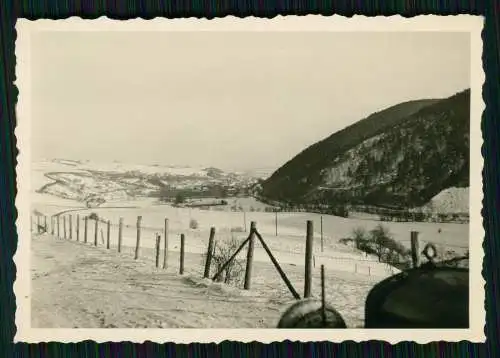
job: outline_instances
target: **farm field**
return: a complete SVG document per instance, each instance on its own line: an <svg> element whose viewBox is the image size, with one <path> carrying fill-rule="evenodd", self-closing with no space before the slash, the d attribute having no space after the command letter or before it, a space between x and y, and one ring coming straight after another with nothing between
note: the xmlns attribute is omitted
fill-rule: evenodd
<svg viewBox="0 0 500 358"><path fill-rule="evenodd" d="M97 207L89 209L85 203L70 195L66 199L49 193L40 193L39 189L51 182L45 175L48 172L58 171L85 172L89 169L97 169L96 164L60 160L33 163L31 183L32 209L49 216L61 213L69 213L87 215L93 212L116 226L120 217L124 217L124 222L128 226L125 231L125 245L129 242L128 237L135 236L135 224L138 216L142 216L142 225L145 231L150 233L144 235L144 244L149 247L153 244L155 231L163 232L164 218L169 218L169 225L173 235L183 233L206 240L211 226L215 227L219 235L236 235L230 231L247 231L251 221L256 221L259 232L268 240L273 240L287 248L291 246L302 252L307 220L312 220L314 224L315 237L320 239L322 226L325 245L338 251L346 251L344 245L337 245L340 239L350 237L353 229L361 227L369 231L381 222L368 217L343 218L334 216L309 213L289 213L281 212L277 214L277 226L278 236L276 236L276 217L274 213L265 212L266 205L251 197L226 197L227 205L214 207L209 210L198 208L177 208L166 204L162 205L155 199L144 197L123 198L119 200L108 201ZM469 246L469 224L414 222L384 222L383 225L387 227L395 239L408 247L410 240L410 231L418 231L420 240L424 243L430 242L461 254ZM179 168L148 166L126 166L114 163L103 169L110 170L142 170L151 172L164 170L184 172L188 169ZM189 224L192 219L197 221L198 229L190 231ZM242 208L245 212L231 210L231 208ZM314 247L319 248L319 239Z"/></svg>
<svg viewBox="0 0 500 358"><path fill-rule="evenodd" d="M83 216L95 213L103 221L109 220L111 224L110 232L112 248L117 246L118 224L120 218L124 218L123 238L122 245L131 248L135 247L137 234L136 224L138 216L142 216L141 225L141 248L154 248L156 234L164 235L164 219L169 218L169 250L177 253L180 249L180 233L186 234L186 252L197 254L205 254L208 244L210 227L216 227L216 241L220 242L234 238L241 242L248 236L250 221L256 221L258 230L279 262L304 266L306 220L313 220L315 240L313 250L315 265L324 264L326 268L341 272L355 272L383 278L399 270L379 262L375 256L367 255L337 241L349 236L354 228L363 227L369 230L378 225L376 221L357 219L347 219L331 216L323 215L323 228L324 250L321 251L320 215L303 213L278 213L278 236L276 236L275 213L257 212L243 213L224 211L210 211L191 208L177 208L167 205L158 205L150 200L136 201L122 202L124 208L114 207L104 207L88 209L75 207L73 211L66 211L66 214L71 214L74 221L80 214L80 234L83 241ZM411 230L419 231L422 244L433 242L439 247L451 249L460 254L466 251L468 244L468 226L461 224L411 223L390 223L383 223L388 227L394 238L409 247ZM269 258L261 244L257 242L255 247L254 260L261 262L269 262ZM98 239L100 246L104 244L107 229L105 223L98 222ZM87 233L89 242L93 242L95 235L95 221L89 220ZM190 219L196 220L198 228L190 229ZM247 250L242 250L238 257L244 259ZM48 208L39 207L38 211L43 212ZM58 207L64 211L71 209ZM245 232L245 220L248 226ZM76 231L76 222L72 229Z"/></svg>
<svg viewBox="0 0 500 358"><path fill-rule="evenodd" d="M164 231L164 219L169 218L169 251L180 251L180 233L186 234L186 252L198 254L205 254L208 244L209 233L211 225L216 228L215 238L217 242L225 241L234 238L241 242L247 237L251 219L257 221L257 228L264 240L280 263L288 263L304 266L305 234L305 220L303 228L283 227L278 226L278 236L275 235L274 213L248 213L247 233L243 227L243 213L207 211L193 209L175 208L166 205L134 206L130 203L126 203L130 208L109 208L77 209L66 214L71 214L76 221L76 214L80 214L80 240L83 241L84 224L83 217L92 213L96 214L104 221L110 220L111 224L110 234L112 247L117 247L118 223L121 216L124 220L122 245L131 248L135 247L137 235L136 221L138 215L142 215L140 248L154 249L157 232L163 237ZM377 261L375 257L367 256L365 254L339 243L332 239L325 238L324 252L321 252L319 236L316 230L316 242L313 250L316 264L340 271L357 272L375 276L384 277L398 270ZM254 261L269 262L269 258L258 241L255 246ZM105 223L99 221L97 234L99 245L103 245L105 240L107 227ZM95 220L89 220L87 236L89 242L94 242L95 236ZM189 229L189 222L191 218L195 218L199 225L198 229ZM243 259L247 253L244 249L238 257ZM243 231L231 232L231 228L236 228ZM60 222L61 237L64 223ZM76 222L72 226L76 232Z"/></svg>
<svg viewBox="0 0 500 358"><path fill-rule="evenodd" d="M86 172L89 168L95 170L100 167L95 164L66 161L47 161L33 163L31 183L32 209L37 210L46 215L52 215L73 210L84 215L94 212L103 218L108 219L117 224L119 217L123 217L127 225L134 225L139 215L143 216L142 223L143 227L162 231L164 218L169 218L171 230L179 233L189 229L189 222L192 218L200 224L197 232L204 235L213 225L220 234L231 230L248 228L251 221L256 221L259 232L267 237L276 235L275 213L263 212L267 205L251 197L234 197L226 198L228 205L215 207L205 210L198 208L176 208L169 205L160 205L156 199L144 197L125 198L106 202L99 207L88 209L84 203L74 198L63 198L46 193L36 192L51 181L44 175L48 172L59 171ZM335 246L339 239L349 237L354 228L361 227L369 230L375 227L379 222L367 216L347 218L309 213L287 213L281 212L277 214L279 236L305 238L306 220L313 220L316 237L320 238L321 216L323 221L323 235L326 245ZM468 224L414 222L383 222L395 239L406 245L410 243L410 231L418 231L421 241L434 243L457 251L466 250L469 243L469 228ZM130 166L127 170L159 171L164 170L183 172L187 169L169 167L164 169L153 166ZM111 164L101 170L117 170L125 165ZM230 211L232 207L243 209L246 213ZM214 200L207 198L208 203ZM205 200L199 200L200 204Z"/></svg>
<svg viewBox="0 0 500 358"><path fill-rule="evenodd" d="M251 221L255 221L259 232L269 240L277 240L283 245L288 247L287 242L303 241L305 237L306 221L313 220L316 243L315 247L319 248L321 232L321 216L325 246L339 250L347 249L342 245L338 244L338 240L351 236L353 228L362 227L369 231L381 222L373 220L347 218L309 213L285 213L281 212L277 214L277 226L278 236L276 236L276 218L275 213L260 212L239 212L208 210L193 208L178 208L167 205L160 205L151 200L146 200L108 204L114 207L85 208L74 203L75 214L87 215L94 213L104 220L111 220L113 226L117 225L119 218L122 217L126 226L124 237L132 236L135 241L135 227L138 216L142 216L142 226L146 232L150 232L150 240L145 236L145 245L151 247L154 241L154 232L163 233L164 218L169 218L169 229L175 234L184 233L188 236L199 236L208 238L210 227L214 226L219 235L229 235L242 234L232 231L245 231L245 223L248 232ZM468 224L437 223L385 222L382 224L388 228L396 240L408 246L410 241L410 231L418 231L422 242L430 242L459 251L468 247L469 235ZM71 202L66 206L44 203L34 203L34 208L49 215L56 214L55 210L46 211L51 207L66 210L71 209ZM189 224L192 219L198 223L198 227L195 231L189 228Z"/></svg>

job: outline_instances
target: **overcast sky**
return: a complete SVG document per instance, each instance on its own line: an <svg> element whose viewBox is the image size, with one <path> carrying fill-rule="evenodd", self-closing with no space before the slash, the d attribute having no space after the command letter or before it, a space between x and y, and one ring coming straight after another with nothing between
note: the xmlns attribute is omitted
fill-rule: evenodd
<svg viewBox="0 0 500 358"><path fill-rule="evenodd" d="M32 150L34 159L51 158L86 159L90 160L213 166L228 169L245 169L278 167L309 145L374 112L404 101L425 98L444 98L470 86L470 46L468 33L215 33L197 33L47 32L36 34L32 40Z"/></svg>

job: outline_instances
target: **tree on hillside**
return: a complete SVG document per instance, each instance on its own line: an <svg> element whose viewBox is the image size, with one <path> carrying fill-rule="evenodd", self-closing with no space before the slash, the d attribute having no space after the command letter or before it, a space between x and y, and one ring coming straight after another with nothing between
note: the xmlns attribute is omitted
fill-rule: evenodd
<svg viewBox="0 0 500 358"><path fill-rule="evenodd" d="M356 172L357 179L365 188L369 185L370 181L370 172L366 158L363 158L359 164L359 165Z"/></svg>
<svg viewBox="0 0 500 358"><path fill-rule="evenodd" d="M390 242L392 238L388 228L380 224L370 231L371 238L371 242L375 245L375 249L379 262L381 262L385 251L391 245Z"/></svg>

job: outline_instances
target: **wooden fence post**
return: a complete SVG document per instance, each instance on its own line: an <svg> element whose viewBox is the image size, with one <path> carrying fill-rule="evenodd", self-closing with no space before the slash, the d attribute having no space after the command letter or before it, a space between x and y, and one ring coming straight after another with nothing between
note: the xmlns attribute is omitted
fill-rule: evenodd
<svg viewBox="0 0 500 358"><path fill-rule="evenodd" d="M117 249L120 254L121 251L122 242L123 224L123 219L121 216L119 219L118 237L118 249Z"/></svg>
<svg viewBox="0 0 500 358"><path fill-rule="evenodd" d="M45 233L48 233L47 222L47 218L45 214L44 217L44 229Z"/></svg>
<svg viewBox="0 0 500 358"><path fill-rule="evenodd" d="M184 258L185 250L184 252L185 246L185 238L184 234L181 234L180 237L181 244L180 251L180 259L179 274L181 274L181 276L184 272Z"/></svg>
<svg viewBox="0 0 500 358"><path fill-rule="evenodd" d="M168 253L169 249L168 240L169 220L168 218L165 218L164 223L164 250L163 265L163 269L166 269L168 266Z"/></svg>
<svg viewBox="0 0 500 358"><path fill-rule="evenodd" d="M87 243L88 241L88 218L86 215L84 218L84 242Z"/></svg>
<svg viewBox="0 0 500 358"><path fill-rule="evenodd" d="M57 220L57 237L60 238L61 238L60 231L60 215L58 215L56 216Z"/></svg>
<svg viewBox="0 0 500 358"><path fill-rule="evenodd" d="M80 235L80 218L79 214L77 214L76 221L76 241L79 241Z"/></svg>
<svg viewBox="0 0 500 358"><path fill-rule="evenodd" d="M54 216L51 216L51 234L54 235L55 231L55 227L54 229L55 224L55 220Z"/></svg>
<svg viewBox="0 0 500 358"><path fill-rule="evenodd" d="M312 265L313 243L313 222L309 219L307 222L306 244L305 253L305 275L304 294L304 298L307 298L311 296L312 278Z"/></svg>
<svg viewBox="0 0 500 358"><path fill-rule="evenodd" d="M244 289L249 290L251 285L251 281L252 269L253 262L254 242L254 233L256 229L256 222L252 221L250 227L251 232L249 241L248 245L247 258L245 274Z"/></svg>
<svg viewBox="0 0 500 358"><path fill-rule="evenodd" d="M70 213L69 218L69 238L70 240L72 239L73 225L72 216Z"/></svg>
<svg viewBox="0 0 500 358"><path fill-rule="evenodd" d="M161 237L157 232L156 237L155 254L155 258L156 268L160 267L159 266L159 261L160 247L160 243Z"/></svg>
<svg viewBox="0 0 500 358"><path fill-rule="evenodd" d="M110 249L110 233L111 223L109 219L107 222L107 237L106 248L109 249Z"/></svg>
<svg viewBox="0 0 500 358"><path fill-rule="evenodd" d="M94 241L94 246L97 246L98 244L98 226L99 220L97 217L95 220L95 224Z"/></svg>
<svg viewBox="0 0 500 358"><path fill-rule="evenodd" d="M205 265L204 274L204 278L209 278L212 258L214 248L215 228L216 227L211 227L207 251L207 255Z"/></svg>
<svg viewBox="0 0 500 358"><path fill-rule="evenodd" d="M419 233L415 231L411 231L411 244L412 264L414 268L416 268L420 266L420 255L419 242L418 235Z"/></svg>
<svg viewBox="0 0 500 358"><path fill-rule="evenodd" d="M66 215L64 215L63 218L63 223L64 235L64 239L67 239L67 230L66 219Z"/></svg>
<svg viewBox="0 0 500 358"><path fill-rule="evenodd" d="M322 303L321 305L322 321L323 327L326 327L326 306L325 287L325 273L324 266L322 263L321 268L321 299Z"/></svg>
<svg viewBox="0 0 500 358"><path fill-rule="evenodd" d="M141 224L142 216L138 216L137 219L137 225L136 223L137 229L137 234L136 243L135 254L134 259L138 259L139 255L140 240L141 234Z"/></svg>
<svg viewBox="0 0 500 358"><path fill-rule="evenodd" d="M37 233L40 234L40 215L37 215L37 226L36 224L37 228Z"/></svg>
<svg viewBox="0 0 500 358"><path fill-rule="evenodd" d="M213 247L212 254L211 252L212 257L212 259L215 254L217 245L217 241L215 239L214 242Z"/></svg>

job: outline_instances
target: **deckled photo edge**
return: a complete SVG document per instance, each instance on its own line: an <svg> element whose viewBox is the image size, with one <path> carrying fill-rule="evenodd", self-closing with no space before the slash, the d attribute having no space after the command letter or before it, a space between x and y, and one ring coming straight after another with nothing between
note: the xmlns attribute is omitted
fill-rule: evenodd
<svg viewBox="0 0 500 358"><path fill-rule="evenodd" d="M99 342L124 340L136 342L150 341L161 342L171 341L180 343L197 342L220 342L225 340L270 342L286 340L313 341L328 340L338 342L346 340L363 341L373 339L379 339L394 343L404 340L426 343L435 340L439 335L439 340L480 342L484 341L485 310L484 305L484 279L481 273L484 254L481 241L472 239L484 236L481 212L483 195L481 175L484 161L481 154L482 138L480 122L484 104L481 93L484 80L484 73L481 61L482 47L481 33L483 21L481 17L463 15L451 17L429 16L407 19L397 16L386 18L355 17L351 19L334 16L330 24L327 17L309 15L301 19L297 17L285 31L336 31L361 31L354 22L359 21L366 27L362 31L391 31L390 26L397 31L410 31L410 25L420 30L419 21L423 23L424 31L467 31L471 33L471 90L471 167L470 215L471 281L471 328L466 330L411 330L411 333L403 331L351 329L332 332L328 330L297 331L266 329L206 329L194 331L184 329L35 329L30 327L30 297L29 258L30 240L22 240L28 234L30 204L29 200L30 182L30 87L29 40L31 31L46 31L71 30L73 21L77 31L99 31L110 29L133 31L152 31L147 20L131 20L125 23L104 18L96 20L83 20L76 18L55 21L49 20L28 21L23 19L18 19L16 49L17 64L15 84L20 92L16 108L18 123L15 131L19 152L16 170L18 194L16 198L18 239L18 246L14 259L17 271L14 289L16 300L16 342L40 342L49 341L74 342L89 339ZM220 18L221 26L219 30L232 31L231 26L243 31L261 31L267 24L273 30L280 31L279 26L273 25L273 20ZM181 27L185 23L184 32L188 28L195 32L200 21L196 19L178 19L174 21ZM168 28L169 20L156 18L154 30L162 31L162 23ZM209 28L220 20L205 20L204 24ZM277 18L276 23L280 21L286 26L287 17ZM314 27L316 21L320 26Z"/></svg>

